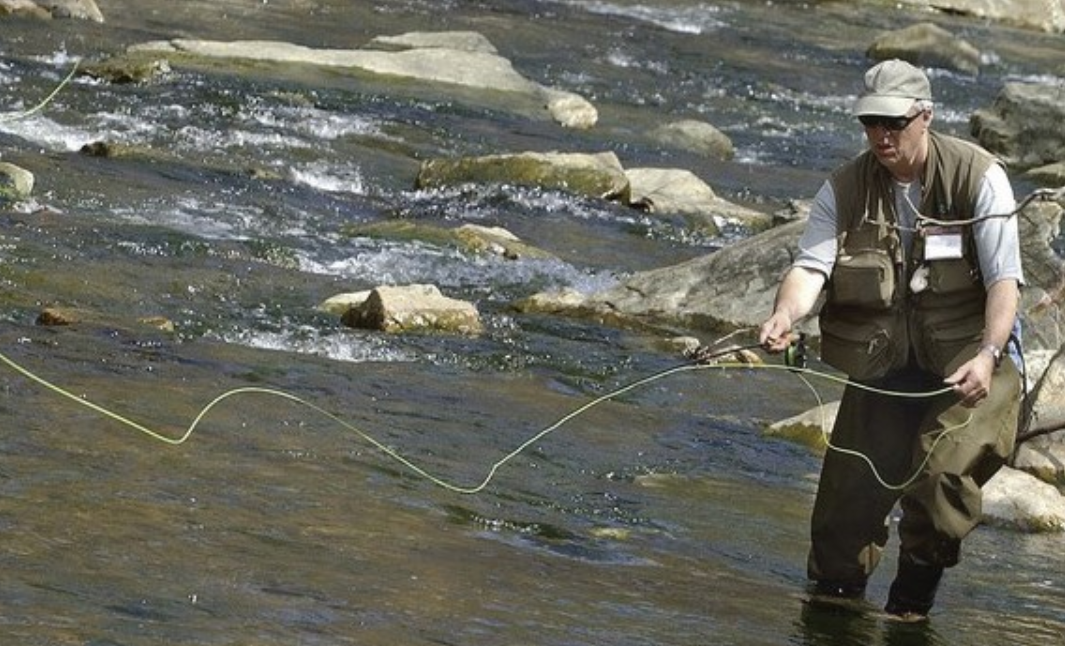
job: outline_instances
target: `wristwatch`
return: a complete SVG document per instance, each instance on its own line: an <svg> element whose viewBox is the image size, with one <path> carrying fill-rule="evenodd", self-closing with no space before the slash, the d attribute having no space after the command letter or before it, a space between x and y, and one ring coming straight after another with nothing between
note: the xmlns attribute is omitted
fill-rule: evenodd
<svg viewBox="0 0 1065 646"><path fill-rule="evenodd" d="M1001 348L991 343L985 343L979 347L979 352L986 352L990 354L994 360L995 367L997 367L1001 364L1003 354Z"/></svg>

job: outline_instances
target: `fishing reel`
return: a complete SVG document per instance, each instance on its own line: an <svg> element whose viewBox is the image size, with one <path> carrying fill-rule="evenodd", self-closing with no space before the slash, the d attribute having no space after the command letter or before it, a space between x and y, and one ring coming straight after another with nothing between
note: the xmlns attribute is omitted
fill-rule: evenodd
<svg viewBox="0 0 1065 646"><path fill-rule="evenodd" d="M801 370L806 368L808 364L808 355L806 341L806 333L800 332L796 338L792 340L783 353L783 359L784 365L793 370Z"/></svg>

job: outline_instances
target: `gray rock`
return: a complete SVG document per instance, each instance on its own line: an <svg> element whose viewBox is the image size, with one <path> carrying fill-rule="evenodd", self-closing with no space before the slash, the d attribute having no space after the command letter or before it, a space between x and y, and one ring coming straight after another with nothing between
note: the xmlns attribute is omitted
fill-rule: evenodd
<svg viewBox="0 0 1065 646"><path fill-rule="evenodd" d="M1032 168L1065 160L1065 131L1061 126L1065 118L1065 88L1061 84L1007 83L989 108L976 111L970 118L971 133L982 146L1001 157L1014 169L1021 170Z"/></svg>
<svg viewBox="0 0 1065 646"><path fill-rule="evenodd" d="M670 147L693 152L713 158L725 160L732 159L735 154L735 148L730 138L711 124L696 120L688 119L662 125L652 131L651 137Z"/></svg>
<svg viewBox="0 0 1065 646"><path fill-rule="evenodd" d="M917 23L901 30L884 33L867 49L867 55L874 60L884 60L894 58L906 60L915 65L951 69L970 74L978 74L981 58L979 50L967 41L956 38L948 31L932 23Z"/></svg>

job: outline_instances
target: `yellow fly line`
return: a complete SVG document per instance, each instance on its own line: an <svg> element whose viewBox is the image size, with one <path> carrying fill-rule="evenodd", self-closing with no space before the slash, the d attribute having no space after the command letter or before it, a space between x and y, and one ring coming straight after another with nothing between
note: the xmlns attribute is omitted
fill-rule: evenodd
<svg viewBox="0 0 1065 646"><path fill-rule="evenodd" d="M73 393L38 375L0 352L0 361L19 374L58 395L68 399L122 425L142 433L155 440L174 446L184 444L213 409L230 398L255 395L273 397L288 400L313 411L357 436L425 480L454 493L470 495L484 491L502 467L548 435L596 406L639 388L680 373L704 370L785 370L799 376L813 394L819 405L823 404L822 398L807 377L811 376L892 396L912 398L928 398L951 392L950 387L928 392L903 392L883 390L850 381L843 377L812 369L773 364L755 364L735 362L717 363L687 363L664 370L632 382L583 404L531 436L490 466L481 482L472 486L463 486L434 475L361 429L317 405L293 394L277 389L258 387L244 387L228 390L217 396L201 409L183 433L175 437L162 433ZM880 474L872 460L863 453L832 445L822 409L822 432L827 448L864 460L881 485L890 490L902 490L917 479L939 442L951 433L968 425L971 417L957 426L945 429L939 433L925 459L906 480L900 483L888 483Z"/></svg>
<svg viewBox="0 0 1065 646"><path fill-rule="evenodd" d="M44 109L64 88L73 78L78 68L78 62L75 62L70 71L45 99L33 107L23 111L14 112L0 113L0 123L15 121L29 117Z"/></svg>

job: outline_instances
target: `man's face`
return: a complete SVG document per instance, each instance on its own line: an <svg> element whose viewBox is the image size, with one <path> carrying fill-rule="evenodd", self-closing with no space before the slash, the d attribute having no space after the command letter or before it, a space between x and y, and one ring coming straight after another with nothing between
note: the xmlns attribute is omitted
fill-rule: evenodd
<svg viewBox="0 0 1065 646"><path fill-rule="evenodd" d="M912 180L912 176L923 159L926 133L931 119L931 112L926 110L911 110L907 115L900 117L864 116L860 118L871 150L880 162L899 179Z"/></svg>

